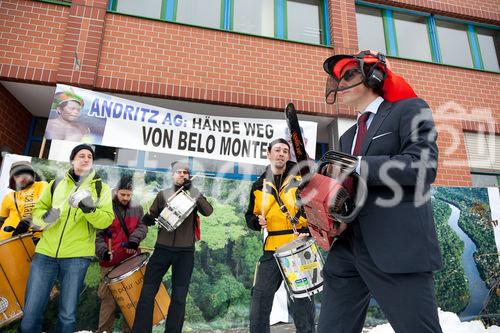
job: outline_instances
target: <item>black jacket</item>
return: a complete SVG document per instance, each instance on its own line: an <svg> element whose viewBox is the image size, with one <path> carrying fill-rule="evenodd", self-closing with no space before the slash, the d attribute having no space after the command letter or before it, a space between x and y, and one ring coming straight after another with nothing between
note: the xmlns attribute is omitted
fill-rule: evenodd
<svg viewBox="0 0 500 333"><path fill-rule="evenodd" d="M430 195L422 199L418 196L424 193L429 194L431 184L435 179L437 171L438 149L436 143L437 135L429 107L426 102L418 98L411 98L392 103L384 101L379 108L369 128L361 148L362 161L361 166L361 176L366 179L368 187L368 197L357 218L359 222L363 238L370 254L377 267L387 273L408 273L439 270L442 266L439 246L434 223ZM357 126L352 126L340 139L341 151L350 154ZM384 208L381 200L393 199L395 185L401 189L399 201ZM418 165L424 166L423 171L419 173ZM385 182L388 177L393 184ZM387 171L387 165L391 166Z"/></svg>

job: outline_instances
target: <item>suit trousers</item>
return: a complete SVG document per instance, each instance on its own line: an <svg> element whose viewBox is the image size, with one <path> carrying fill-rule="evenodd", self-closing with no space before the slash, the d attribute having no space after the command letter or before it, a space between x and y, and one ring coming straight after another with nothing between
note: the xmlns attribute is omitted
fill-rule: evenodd
<svg viewBox="0 0 500 333"><path fill-rule="evenodd" d="M318 333L358 333L362 331L370 299L372 295L381 308L396 333L442 333L437 312L437 305L434 289L433 272L404 273L396 274L386 273L377 268L367 249L362 236L359 224L355 220L333 246L328 255L323 272L324 284L320 318L318 328Z"/></svg>
<svg viewBox="0 0 500 333"><path fill-rule="evenodd" d="M148 333L152 331L152 325L154 305L154 300L163 277L172 265L172 289L171 302L169 307L165 325L165 333L181 333L184 322L186 301L191 277L194 266L194 249L191 251L182 251L170 250L157 245L146 267L143 286L137 306L136 314L132 330L135 333Z"/></svg>
<svg viewBox="0 0 500 333"><path fill-rule="evenodd" d="M257 271L255 284L252 290L252 296L250 312L250 333L270 333L270 316L275 292L278 290L283 280L281 273L279 270L278 265L271 252L265 252L260 261ZM315 316L314 299L312 295L311 298L300 298L288 301L288 306L296 328L297 333L315 333Z"/></svg>

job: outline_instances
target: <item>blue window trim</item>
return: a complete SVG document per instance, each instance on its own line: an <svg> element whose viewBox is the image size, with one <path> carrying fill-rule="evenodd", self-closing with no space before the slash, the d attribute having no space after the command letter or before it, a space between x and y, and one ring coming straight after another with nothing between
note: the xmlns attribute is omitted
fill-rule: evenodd
<svg viewBox="0 0 500 333"><path fill-rule="evenodd" d="M275 0L275 37L281 39L285 39L286 37L285 15L286 6L285 4L285 0Z"/></svg>
<svg viewBox="0 0 500 333"><path fill-rule="evenodd" d="M43 138L38 136L34 136L33 134L36 124L37 120L41 118L33 116L32 116L30 124L29 132L28 133L28 137L27 141L25 145L23 154L28 156L32 143L33 142L40 142L44 139Z"/></svg>
<svg viewBox="0 0 500 333"><path fill-rule="evenodd" d="M384 31L390 36L386 36L386 46L388 55L398 56L397 49L397 43L392 43L396 40L394 27L393 12L398 12L427 17L427 22L430 39L432 58L432 63L443 64L437 32L436 19L440 20L453 22L463 24L466 28L473 63L473 67L461 67L470 69L485 70L482 59L480 48L475 29L477 27L494 30L500 30L500 26L497 26L474 22L437 15L389 6L371 3L361 0L356 0L354 5L376 8L383 11ZM395 51L394 46L396 46L396 53Z"/></svg>
<svg viewBox="0 0 500 333"><path fill-rule="evenodd" d="M329 17L329 13L328 0L323 0L323 22L324 36L325 40L324 41L324 45L329 46L330 46L331 42L330 33Z"/></svg>
<svg viewBox="0 0 500 333"><path fill-rule="evenodd" d="M428 22L430 36L431 40L430 39L432 51L433 61L437 63L442 63L441 53L440 51L438 38L435 19L433 15L432 15L427 18Z"/></svg>
<svg viewBox="0 0 500 333"><path fill-rule="evenodd" d="M230 26L232 7L232 1L230 0L223 0L224 2L224 20L223 24L224 30L230 30Z"/></svg>
<svg viewBox="0 0 500 333"><path fill-rule="evenodd" d="M480 69L484 69L479 49L479 44L475 30L474 26L468 23L467 28L467 33L471 52L473 63L474 68Z"/></svg>
<svg viewBox="0 0 500 333"><path fill-rule="evenodd" d="M165 19L168 21L173 22L175 18L175 0L166 0L165 3Z"/></svg>
<svg viewBox="0 0 500 333"><path fill-rule="evenodd" d="M396 56L398 55L396 35L395 31L395 27L393 15L393 11L385 8L383 16L384 24L384 25L388 34L387 42L388 42L386 46L388 55L391 56Z"/></svg>

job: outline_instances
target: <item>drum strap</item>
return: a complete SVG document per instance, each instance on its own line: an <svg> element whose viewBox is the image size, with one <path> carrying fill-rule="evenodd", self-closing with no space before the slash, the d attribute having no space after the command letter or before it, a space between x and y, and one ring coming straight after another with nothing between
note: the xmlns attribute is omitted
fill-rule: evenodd
<svg viewBox="0 0 500 333"><path fill-rule="evenodd" d="M125 214L123 216L121 213L117 208L113 207L115 215L118 219L122 228L126 235L128 241L130 234L125 222L126 214L127 214L127 210L125 210Z"/></svg>
<svg viewBox="0 0 500 333"><path fill-rule="evenodd" d="M13 194L14 202L16 209L20 219L24 218L23 217L20 212L17 201L17 195L16 197L17 192L14 192Z"/></svg>
<svg viewBox="0 0 500 333"><path fill-rule="evenodd" d="M285 235L294 233L294 230L292 229L290 229L288 230L269 231L268 233L268 236L272 236ZM308 228L303 228L296 230L300 233L309 233Z"/></svg>
<svg viewBox="0 0 500 333"><path fill-rule="evenodd" d="M275 189L271 188L271 193L275 199L279 206L282 213L289 219L292 224L297 224L299 221L300 216L303 214L303 208L298 209L295 215L293 216L292 216L283 202L279 196L279 195Z"/></svg>

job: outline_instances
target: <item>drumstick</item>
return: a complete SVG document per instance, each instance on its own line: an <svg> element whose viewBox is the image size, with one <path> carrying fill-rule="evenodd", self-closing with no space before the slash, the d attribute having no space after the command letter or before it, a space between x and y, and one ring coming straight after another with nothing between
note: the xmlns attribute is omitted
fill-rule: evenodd
<svg viewBox="0 0 500 333"><path fill-rule="evenodd" d="M110 260L113 260L112 245L112 240L110 237L108 240L108 252L110 256Z"/></svg>

